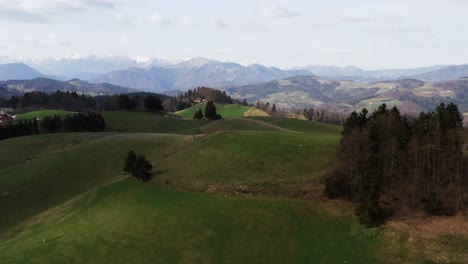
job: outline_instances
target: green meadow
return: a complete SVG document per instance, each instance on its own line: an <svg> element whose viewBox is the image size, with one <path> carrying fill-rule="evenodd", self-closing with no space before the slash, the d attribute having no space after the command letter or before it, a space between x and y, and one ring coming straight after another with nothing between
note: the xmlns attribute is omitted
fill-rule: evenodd
<svg viewBox="0 0 468 264"><path fill-rule="evenodd" d="M224 118L238 118L243 117L246 112L253 109L252 107L244 106L236 104L219 104L215 104L217 111L218 115L219 114ZM178 115L184 118L188 119L192 119L194 115L195 111L196 111L200 108L203 112L207 103L201 103L203 104L198 104L193 106L189 108L175 113Z"/></svg>
<svg viewBox="0 0 468 264"><path fill-rule="evenodd" d="M370 230L359 225L353 214L353 206L347 203L327 200L322 195L321 176L333 166L341 129L337 126L284 118L262 117L241 118L238 106L227 106L223 109L232 113L232 117L216 121L190 120L190 115L183 116L119 111L103 113L109 132L95 133L69 133L29 136L0 141L0 263L381 263L421 263L435 260L434 256L421 254L410 245L408 233L390 226ZM138 182L122 172L125 157L129 149L144 155L153 164L153 179L147 183ZM453 240L448 246L449 260L456 262L463 259L466 240ZM427 238L433 244L443 240Z"/></svg>
<svg viewBox="0 0 468 264"><path fill-rule="evenodd" d="M40 110L38 111L34 111L16 115L16 120L29 120L35 118L39 118L39 119L43 118L47 116L52 116L56 115L61 116L65 116L73 114L74 112L59 110Z"/></svg>

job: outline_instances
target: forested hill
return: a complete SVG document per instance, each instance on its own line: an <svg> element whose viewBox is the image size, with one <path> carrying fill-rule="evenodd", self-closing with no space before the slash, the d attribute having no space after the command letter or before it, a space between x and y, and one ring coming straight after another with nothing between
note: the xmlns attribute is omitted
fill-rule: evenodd
<svg viewBox="0 0 468 264"><path fill-rule="evenodd" d="M344 111L358 110L364 108L375 110L382 102L392 106L397 105L403 113L411 112L416 113L433 109L441 102L455 102L463 112L468 112L468 78L462 78L455 80L436 83L429 83L414 79L407 79L370 83L358 82L347 80L330 80L312 76L296 76L280 80L276 80L253 85L225 87L225 91L235 99L245 99L253 104L258 100L274 104L278 107L294 107L298 108L311 107L329 107L338 108Z"/></svg>
<svg viewBox="0 0 468 264"><path fill-rule="evenodd" d="M195 104L211 101L222 104L229 104L233 103L232 98L226 94L226 92L206 87L200 87L172 97L165 95L141 92L137 93L93 96L78 93L74 91L56 91L52 93L38 92L28 92L22 95L17 96L13 96L8 99L0 99L0 107L10 107L16 109L16 112L24 112L39 109L59 109L71 111L107 111L122 110L145 111L161 111L174 112L186 109L191 107ZM0 93L2 91L0 86Z"/></svg>
<svg viewBox="0 0 468 264"><path fill-rule="evenodd" d="M140 92L138 90L106 83L101 83L93 84L76 79L63 82L51 79L41 77L30 80L13 80L0 82L0 89L8 91L8 93L0 93L0 98L8 98L12 95L21 95L28 92L38 92L52 93L58 91L67 91L94 95L105 94L112 94L129 93Z"/></svg>

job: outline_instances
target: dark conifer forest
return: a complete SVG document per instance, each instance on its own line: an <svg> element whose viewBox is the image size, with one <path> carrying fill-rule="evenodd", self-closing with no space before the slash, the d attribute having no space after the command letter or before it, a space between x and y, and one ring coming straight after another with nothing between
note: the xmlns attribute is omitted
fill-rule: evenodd
<svg viewBox="0 0 468 264"><path fill-rule="evenodd" d="M100 113L92 112L88 113L78 113L71 115L69 115L64 118L56 115L52 117L44 117L41 121L35 118L31 120L21 120L15 123L10 123L0 126L0 140L16 137L38 134L69 132L100 132L105 130L106 126L104 119Z"/></svg>
<svg viewBox="0 0 468 264"><path fill-rule="evenodd" d="M468 189L468 162L463 155L463 117L455 103L446 104L442 103L432 112L422 113L416 118L408 118L401 115L397 107L389 108L384 104L371 114L364 108L360 113L353 112L345 122L342 132L342 136L337 156L338 164L332 173L323 178L326 186L325 192L329 197L350 199L357 202L356 213L362 223L369 226L379 225L389 215L403 213L407 209L423 208L427 213L438 215L453 215L465 206L463 202L463 195Z"/></svg>

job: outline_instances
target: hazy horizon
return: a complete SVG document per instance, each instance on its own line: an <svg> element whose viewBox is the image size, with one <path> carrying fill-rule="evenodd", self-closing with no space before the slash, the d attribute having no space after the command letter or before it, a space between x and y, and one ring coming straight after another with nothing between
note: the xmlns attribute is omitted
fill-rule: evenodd
<svg viewBox="0 0 468 264"><path fill-rule="evenodd" d="M464 12L468 7L467 2L457 0L411 1L380 1L358 0L353 1L335 0L324 2L300 1L240 1L225 3L209 0L195 2L181 1L114 0L78 0L73 2L64 0L20 0L15 2L0 0L0 18L4 26L0 30L3 37L0 43L0 56L23 58L71 57L92 55L101 56L116 56L147 57L176 61L199 57L248 65L255 63L283 68L298 67L308 65L334 65L342 67L351 65L366 70L426 67L436 65L466 64L468 37L463 33L468 24L464 17Z"/></svg>

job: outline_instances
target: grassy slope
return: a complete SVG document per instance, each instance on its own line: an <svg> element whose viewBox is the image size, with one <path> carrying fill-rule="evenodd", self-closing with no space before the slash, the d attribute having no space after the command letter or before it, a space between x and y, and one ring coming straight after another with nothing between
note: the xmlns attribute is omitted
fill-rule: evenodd
<svg viewBox="0 0 468 264"><path fill-rule="evenodd" d="M327 169L333 159L338 138L338 134L308 133L303 133L280 131L265 132L259 131L238 131L236 132L224 132L205 137L170 157L161 161L160 168L166 172L158 177L161 182L169 181L173 184L194 187L205 187L210 184L223 185L274 185L285 182L294 184L309 181L316 181Z"/></svg>
<svg viewBox="0 0 468 264"><path fill-rule="evenodd" d="M162 116L162 115L155 113L137 112L115 111L110 112L104 112L102 113L107 125L110 130L121 132L136 132L159 133L180 133L184 131L190 131L188 132L196 131L196 129L209 123L208 121L200 120L183 120L173 115Z"/></svg>
<svg viewBox="0 0 468 264"><path fill-rule="evenodd" d="M219 114L224 118L238 118L243 117L245 113L254 108L235 104L215 104L217 111L218 115ZM190 108L177 112L175 113L187 119L192 119L194 115L195 111L196 111L200 108L204 111L206 104L199 104L195 105Z"/></svg>
<svg viewBox="0 0 468 264"><path fill-rule="evenodd" d="M10 163L6 162L0 170L0 193L9 192L10 196L0 199L0 232L5 230L13 224L23 220L28 217L95 187L121 177L121 166L127 152L132 149L149 156L151 160L155 161L165 156L170 149L186 138L184 136L147 134L101 134L83 133L72 135L85 143L62 149L57 147L55 152L42 151L40 156L28 162L20 163L16 166L11 167L11 162L27 159L31 155L26 150L31 149L31 152L37 152L41 145L45 147L50 145L50 141L54 139L58 142L68 142L71 134L61 134L27 137L10 140L0 141L0 149L9 148Z"/></svg>
<svg viewBox="0 0 468 264"><path fill-rule="evenodd" d="M37 111L34 111L22 114L20 114L16 115L16 119L19 120L24 120L36 118L43 118L47 116L52 116L56 115L63 116L69 115L74 113L74 112L59 110L41 110Z"/></svg>
<svg viewBox="0 0 468 264"><path fill-rule="evenodd" d="M206 133L213 133L193 142L194 138L174 135L93 133L42 135L0 141L0 155L8 157L0 162L0 192L11 191L12 195L0 198L0 263L36 262L41 263L96 263L215 262L255 263L267 262L374 263L373 255L380 254L388 262L421 262L425 259L433 259L408 248L411 244L408 235L397 230L394 235L388 236L386 230L368 230L358 226L353 218L332 216L327 212L336 212L336 207L327 208L308 202L276 198L240 196L217 196L170 190L154 184L138 184L129 180L121 181L120 167L129 148L146 155L155 166L157 176L154 182L190 189L194 186L224 186L249 186L257 184L264 188L286 185L291 182L301 186L317 179L332 161L335 146L339 139L339 127L289 119L265 118L250 118L206 122L195 128ZM449 236L452 245L443 247L438 240L424 236L424 241L432 241L430 248L435 255L440 248L451 259L463 259L465 241ZM122 124L136 117L146 121L155 120L156 116L129 112L128 116L111 113L111 124ZM134 131L161 129L157 126L135 123ZM173 122L174 126L165 128L169 131L178 131L185 126ZM254 131L233 131L237 128ZM27 220L12 228L12 224ZM303 193L303 189L292 190Z"/></svg>
<svg viewBox="0 0 468 264"><path fill-rule="evenodd" d="M120 166L128 148L145 154L157 167L158 178L177 175L186 180L216 181L223 183L281 178L281 166L272 163L293 162L295 150L303 156L292 165L309 163L308 155L315 153L317 158L314 164L326 164L326 145L335 142L338 135L324 135L279 131L267 132L271 129L282 130L271 125L253 120L233 119L214 122L209 126L226 130L240 126L250 130L265 129L261 131L216 133L188 145L192 139L182 136L155 134L126 134L102 133L59 134L17 138L0 142L0 149L9 149L10 160L3 163L0 172L0 192L9 191L13 194L0 200L0 263L34 261L38 263L101 262L121 263L128 262L148 263L161 262L219 262L226 261L247 263L270 262L304 262L310 260L332 263L343 262L374 261L372 250L379 237L356 224L355 219L330 216L311 203L273 198L224 197L169 190L152 184L142 185L129 180L121 181L105 187L99 186L121 179ZM282 176L315 177L313 173L307 176L305 170L287 167ZM258 164L265 159L272 159L271 163L265 160L265 166L272 166L272 175L260 169L254 180L248 173L256 173ZM196 163L199 157L189 158L201 148L208 153L202 163ZM316 144L320 139L328 143L309 147L313 150L300 149L299 144ZM209 166L204 170L191 170L195 166ZM223 173L205 176L206 170ZM245 160L231 161L237 155ZM229 172L236 178L224 178ZM12 229L12 223L23 222ZM32 160L24 163L32 155ZM181 153L182 145L186 146Z"/></svg>
<svg viewBox="0 0 468 264"><path fill-rule="evenodd" d="M255 116L271 116L268 113L262 110L255 108L251 108L251 109L247 111L244 113L244 117Z"/></svg>
<svg viewBox="0 0 468 264"><path fill-rule="evenodd" d="M276 126L254 120L243 118L233 118L229 119L224 119L208 123L208 124L204 126L199 129L200 132L209 134L217 132L226 131L233 131L248 130L253 131L258 130L267 131L282 130L281 128Z"/></svg>
<svg viewBox="0 0 468 264"><path fill-rule="evenodd" d="M88 141L97 139L107 135L107 133L71 133L67 134L54 135L48 134L33 136L13 138L5 141L0 141L0 166L0 170L21 164L57 151L67 149Z"/></svg>
<svg viewBox="0 0 468 264"><path fill-rule="evenodd" d="M73 204L51 211L45 220L39 219L13 239L0 243L0 263L34 262L41 263L219 263L376 263L372 253L378 238L374 232L361 227L352 219L329 216L318 209L311 203L270 198L223 197L190 193L170 190L153 185L143 185L127 180L89 193Z"/></svg>
<svg viewBox="0 0 468 264"><path fill-rule="evenodd" d="M178 116L172 115L168 115L164 116L156 113L132 112L117 111L115 112L104 112L103 115L109 130L120 132L136 132L159 133L197 134L212 133L222 131L245 130L286 130L278 126L273 122L265 122L265 120L272 120L272 117L265 117L260 120L249 118L232 118L215 121L199 120L192 120L182 119ZM318 125L310 125L302 131L314 130ZM335 126L324 125L324 127L332 127L336 130L330 130L333 134L337 131ZM288 126L288 121L282 126Z"/></svg>
<svg viewBox="0 0 468 264"><path fill-rule="evenodd" d="M258 120L256 121L262 122L276 126L285 129L294 131L312 133L316 133L326 135L339 135L341 131L341 127L339 126L315 122L311 122L297 119L287 118L262 117L249 117L249 119Z"/></svg>

